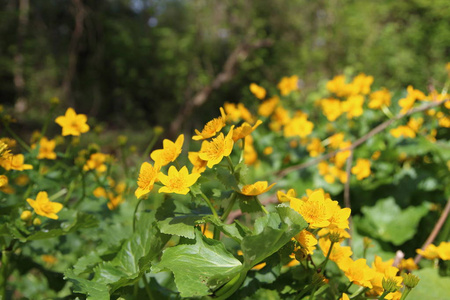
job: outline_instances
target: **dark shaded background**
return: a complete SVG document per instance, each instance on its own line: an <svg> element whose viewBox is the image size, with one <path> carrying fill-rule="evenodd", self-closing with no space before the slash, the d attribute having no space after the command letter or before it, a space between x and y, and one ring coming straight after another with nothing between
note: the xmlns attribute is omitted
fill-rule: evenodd
<svg viewBox="0 0 450 300"><path fill-rule="evenodd" d="M403 89L409 84L425 91L431 86L440 86L433 78L444 78L444 65L450 58L450 7L447 0L360 1L336 0L325 1L287 0L235 0L231 1L185 0L131 0L20 0L14 1L0 0L0 102L14 111L14 115L25 127L34 128L45 119L50 97L58 96L61 100L61 113L69 106L105 124L111 130L140 130L157 125L163 126L168 134L199 127L205 122L219 114L218 109L225 101L254 101L247 87L253 81L273 91L282 76L300 75L303 98L333 76L343 72L351 73L364 72L375 77L375 86L384 86L391 89Z"/></svg>

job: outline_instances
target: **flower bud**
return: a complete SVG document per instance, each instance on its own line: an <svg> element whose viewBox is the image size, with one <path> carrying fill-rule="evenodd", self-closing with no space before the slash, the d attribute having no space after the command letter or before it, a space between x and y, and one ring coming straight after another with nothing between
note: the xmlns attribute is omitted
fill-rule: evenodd
<svg viewBox="0 0 450 300"><path fill-rule="evenodd" d="M128 140L128 137L124 135L119 135L117 138L117 139L119 146L125 146Z"/></svg>
<svg viewBox="0 0 450 300"><path fill-rule="evenodd" d="M57 97L52 97L50 100L50 104L55 106L58 105L59 105L60 101L61 100Z"/></svg>
<svg viewBox="0 0 450 300"><path fill-rule="evenodd" d="M33 225L36 226L40 226L42 223L40 219L39 218L35 218L33 221Z"/></svg>
<svg viewBox="0 0 450 300"><path fill-rule="evenodd" d="M329 237L330 241L333 243L339 243L340 241L340 233L338 232L332 232L334 231L330 232Z"/></svg>
<svg viewBox="0 0 450 300"><path fill-rule="evenodd" d="M31 220L32 216L32 215L31 211L26 210L22 212L20 217L22 221L28 222L27 221Z"/></svg>
<svg viewBox="0 0 450 300"><path fill-rule="evenodd" d="M155 135L159 135L163 133L164 131L163 127L159 126L155 126L153 129L153 131Z"/></svg>
<svg viewBox="0 0 450 300"><path fill-rule="evenodd" d="M404 274L403 277L403 281L406 287L411 289L417 286L417 285L420 280L418 277L410 273L408 274Z"/></svg>
<svg viewBox="0 0 450 300"><path fill-rule="evenodd" d="M391 277L387 277L389 278L383 278L382 281L382 286L385 291L389 293L393 293L399 290L400 287L396 284L398 284L396 280Z"/></svg>

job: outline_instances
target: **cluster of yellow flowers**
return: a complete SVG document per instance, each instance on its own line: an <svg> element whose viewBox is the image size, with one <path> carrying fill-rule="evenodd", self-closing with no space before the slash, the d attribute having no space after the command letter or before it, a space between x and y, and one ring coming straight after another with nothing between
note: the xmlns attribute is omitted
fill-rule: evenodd
<svg viewBox="0 0 450 300"><path fill-rule="evenodd" d="M395 282L396 288L391 292L385 295L385 299L391 299L396 300L400 299L402 294L399 290L402 286L402 277L397 275L402 270L408 269L409 270L418 268L411 259L402 260L398 267L393 266L394 259L383 262L381 258L376 256L371 268L367 264L366 259L353 260L351 257L353 253L350 247L341 245L346 239L350 238L350 234L346 231L349 227L348 219L351 212L349 208L341 208L337 201L331 200L330 195L326 193L321 189L313 190L307 190L307 195L301 198L297 198L295 190L291 189L285 193L281 191L277 192L278 200L283 203L288 203L290 207L302 215L305 220L309 223L309 227L296 235L295 239L298 245L291 257L293 260L287 266L295 266L312 255L316 249L317 244L319 246L324 256L335 263L344 273L347 278L354 284L367 288L366 296L371 297L379 297L387 289L382 283L389 280ZM348 299L345 293L342 299Z"/></svg>
<svg viewBox="0 0 450 300"><path fill-rule="evenodd" d="M450 242L441 242L437 247L433 244L428 245L424 250L420 249L417 249L416 252L420 255L428 259L429 259L433 260L438 258L444 260L450 260Z"/></svg>

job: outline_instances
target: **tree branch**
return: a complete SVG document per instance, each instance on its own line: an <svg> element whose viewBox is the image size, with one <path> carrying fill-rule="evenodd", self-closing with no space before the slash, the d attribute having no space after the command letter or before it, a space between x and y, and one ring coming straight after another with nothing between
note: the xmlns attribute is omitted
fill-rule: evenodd
<svg viewBox="0 0 450 300"><path fill-rule="evenodd" d="M222 71L218 74L216 76L210 84L204 87L191 98L186 101L171 124L169 131L169 136L174 137L180 130L185 121L191 116L195 108L202 106L206 102L212 91L221 87L225 83L231 80L235 74L236 68L240 61L245 60L252 50L264 47L270 47L274 42L268 39L263 39L250 44L246 43L242 43L237 46L229 56L225 62Z"/></svg>
<svg viewBox="0 0 450 300"><path fill-rule="evenodd" d="M284 177L287 174L293 171L304 169L317 164L322 161L329 159L333 157L340 152L349 150L352 151L372 137L385 129L389 126L394 122L398 120L411 115L415 113L424 111L441 105L446 102L450 100L450 99L446 99L436 102L432 102L428 104L410 110L405 113L396 115L396 116L380 124L374 128L366 134L357 140L348 147L341 149L336 150L321 156L317 158L301 164L291 166L277 172L277 179Z"/></svg>

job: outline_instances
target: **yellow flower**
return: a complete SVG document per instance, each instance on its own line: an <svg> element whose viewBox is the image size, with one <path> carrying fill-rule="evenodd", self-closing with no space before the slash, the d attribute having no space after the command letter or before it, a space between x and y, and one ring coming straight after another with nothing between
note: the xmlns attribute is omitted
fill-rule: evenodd
<svg viewBox="0 0 450 300"><path fill-rule="evenodd" d="M108 196L107 192L106 192L105 188L101 187L97 187L95 190L94 188L93 195L98 198L102 197L107 198Z"/></svg>
<svg viewBox="0 0 450 300"><path fill-rule="evenodd" d="M62 135L65 136L69 135L78 136L82 133L88 132L90 128L86 123L87 121L87 116L83 114L76 114L73 108L68 108L64 116L60 116L55 119L55 122L62 127Z"/></svg>
<svg viewBox="0 0 450 300"><path fill-rule="evenodd" d="M253 137L250 135L246 137L244 141L245 142L244 157L244 162L248 165L252 165L256 163L257 161L258 156L256 151L253 145Z"/></svg>
<svg viewBox="0 0 450 300"><path fill-rule="evenodd" d="M349 296L345 293L343 293L341 298L338 300L350 300Z"/></svg>
<svg viewBox="0 0 450 300"><path fill-rule="evenodd" d="M297 195L294 189L290 189L286 192L288 193L285 193L281 191L277 191L277 197L280 203L281 202L289 202L293 199L291 198L295 198Z"/></svg>
<svg viewBox="0 0 450 300"><path fill-rule="evenodd" d="M92 170L97 170L97 172L102 173L106 171L108 167L104 164L108 157L108 155L101 153L94 153L92 154L91 154L89 159L83 167L84 172L85 171Z"/></svg>
<svg viewBox="0 0 450 300"><path fill-rule="evenodd" d="M22 154L18 154L16 155L12 155L8 158L4 159L0 159L0 166L1 166L6 170L16 170L21 171L31 169L33 169L33 166L29 164L24 164L24 155Z"/></svg>
<svg viewBox="0 0 450 300"><path fill-rule="evenodd" d="M233 148L234 142L232 138L233 134L233 130L234 126L233 125L226 137L221 132L217 137L212 139L212 141L203 141L199 154L200 159L207 161L207 167L211 168L222 160L224 156L229 156L231 153Z"/></svg>
<svg viewBox="0 0 450 300"><path fill-rule="evenodd" d="M49 140L45 137L42 137L39 143L39 152L37 158L40 159L52 159L52 160L56 159L56 154L54 151L56 144L55 140ZM36 146L36 143L32 146L33 150Z"/></svg>
<svg viewBox="0 0 450 300"><path fill-rule="evenodd" d="M269 147L265 147L263 150L263 154L267 156L268 155L272 154L273 152L273 147L267 146Z"/></svg>
<svg viewBox="0 0 450 300"><path fill-rule="evenodd" d="M353 167L351 169L352 174L356 175L357 179L360 180L361 180L367 177L371 174L371 170L370 168L371 164L369 160L368 159L364 159L358 158L357 161L356 165Z"/></svg>
<svg viewBox="0 0 450 300"><path fill-rule="evenodd" d="M299 137L303 138L309 135L312 131L314 126L312 122L308 121L306 116L304 115L299 115L301 116L296 116L293 118L285 125L284 130L284 136L287 137L299 136Z"/></svg>
<svg viewBox="0 0 450 300"><path fill-rule="evenodd" d="M0 175L0 187L6 186L8 183L8 179L6 175Z"/></svg>
<svg viewBox="0 0 450 300"><path fill-rule="evenodd" d="M291 93L291 92L299 89L298 84L299 79L298 76L294 75L293 76L287 77L283 77L279 83L278 83L277 87L280 91L281 93L281 95L285 96Z"/></svg>
<svg viewBox="0 0 450 300"><path fill-rule="evenodd" d="M289 112L284 108L281 106L277 106L271 118L272 122L268 125L272 131L279 131L283 125L287 124L290 120Z"/></svg>
<svg viewBox="0 0 450 300"><path fill-rule="evenodd" d="M41 258L47 265L54 265L58 260L55 256L51 255L42 255Z"/></svg>
<svg viewBox="0 0 450 300"><path fill-rule="evenodd" d="M31 220L32 218L32 212L28 210L26 210L22 212L20 218L21 220L26 222Z"/></svg>
<svg viewBox="0 0 450 300"><path fill-rule="evenodd" d="M240 120L241 116L241 113L236 104L232 103L225 102L224 105L224 110L226 114L226 121L236 122Z"/></svg>
<svg viewBox="0 0 450 300"><path fill-rule="evenodd" d="M10 150L8 145L4 140L4 138L3 137L0 141L0 163L3 160L10 159L12 155L10 152Z"/></svg>
<svg viewBox="0 0 450 300"><path fill-rule="evenodd" d="M168 171L168 175L162 174L164 173L159 173L158 178L164 186L159 189L158 193L173 193L185 195L190 191L189 187L193 185L201 175L197 173L189 174L188 170L185 165L179 171L173 166L171 166Z"/></svg>
<svg viewBox="0 0 450 300"><path fill-rule="evenodd" d="M112 210L116 209L119 205L119 204L123 202L123 200L122 195L113 196L112 194L110 198L109 196L109 203L108 201L107 205L110 210Z"/></svg>
<svg viewBox="0 0 450 300"><path fill-rule="evenodd" d="M342 246L338 243L334 243L332 248L331 251L329 259L333 261L340 267L341 264L347 262L350 257L353 253L350 246ZM320 238L319 241L319 245L325 257L328 253L331 245L331 241L328 239Z"/></svg>
<svg viewBox="0 0 450 300"><path fill-rule="evenodd" d="M324 152L325 150L325 149L322 145L321 140L317 138L312 138L310 142L307 146L307 150L308 150L311 157L315 157Z"/></svg>
<svg viewBox="0 0 450 300"><path fill-rule="evenodd" d="M258 120L253 127L249 124L246 122L245 122L240 126L234 129L232 138L234 142L235 142L240 139L244 138L252 133L262 122L261 120Z"/></svg>
<svg viewBox="0 0 450 300"><path fill-rule="evenodd" d="M426 95L422 92L418 90L415 90L411 85L407 87L407 96L404 98L400 99L398 103L401 108L402 106L400 113L403 114L410 110L413 106L416 100L424 100L426 99Z"/></svg>
<svg viewBox="0 0 450 300"><path fill-rule="evenodd" d="M418 249L416 251L417 253L422 256L428 259L435 259L439 257L438 251L436 246L434 244L430 244L424 249L426 250Z"/></svg>
<svg viewBox="0 0 450 300"><path fill-rule="evenodd" d="M437 252L440 259L445 260L450 260L450 242L441 242L437 248Z"/></svg>
<svg viewBox="0 0 450 300"><path fill-rule="evenodd" d="M332 122L336 120L342 113L342 104L340 100L332 98L328 98L319 100L319 101L323 114L327 117L328 121Z"/></svg>
<svg viewBox="0 0 450 300"><path fill-rule="evenodd" d="M222 116L214 119L210 121L206 124L201 132L196 129L195 128L195 132L197 135L192 137L193 140L202 140L215 136L217 132L218 132L226 125L225 120L226 122L226 117L223 111L224 110L221 110Z"/></svg>
<svg viewBox="0 0 450 300"><path fill-rule="evenodd" d="M343 143L344 139L344 133L336 133L328 138L330 147L334 148L332 149L337 149Z"/></svg>
<svg viewBox="0 0 450 300"><path fill-rule="evenodd" d="M201 173L205 171L206 170L207 162L208 161L202 160L199 156L199 152L189 152L188 154L188 158L189 160L193 165L192 173Z"/></svg>
<svg viewBox="0 0 450 300"><path fill-rule="evenodd" d="M367 76L363 73L359 73L353 80L351 84L356 91L354 92L365 95L370 93L370 87L373 82L374 78L371 76Z"/></svg>
<svg viewBox="0 0 450 300"><path fill-rule="evenodd" d="M366 259L359 259L355 261L351 260L346 262L344 266L344 272L347 278L352 282L358 285L370 288L374 287L372 286L371 280L375 275L375 271L368 267L366 263Z"/></svg>
<svg viewBox="0 0 450 300"><path fill-rule="evenodd" d="M349 219L351 213L351 209L349 208L341 208L338 203L337 201L332 201L329 207L330 207L331 212L331 216L329 220L330 222L330 228L335 227L339 228L340 229L347 229L349 228L348 217Z"/></svg>
<svg viewBox="0 0 450 300"><path fill-rule="evenodd" d="M326 227L330 225L329 218L331 217L330 204L331 200L324 198L324 194L319 191L314 191L309 197L307 201L300 200L295 198L290 201L290 207L302 215L304 219L308 222L311 229Z"/></svg>
<svg viewBox="0 0 450 300"><path fill-rule="evenodd" d="M141 166L137 184L138 184L138 187L135 192L135 196L138 198L150 192L153 188L154 184L157 179L158 175L160 171L160 167L157 165L153 166L149 163L148 162L144 162Z"/></svg>
<svg viewBox="0 0 450 300"><path fill-rule="evenodd" d="M150 156L154 161L155 165L164 166L176 160L181 153L184 140L184 135L182 134L176 139L175 143L167 139L163 139L163 149L154 150Z"/></svg>
<svg viewBox="0 0 450 300"><path fill-rule="evenodd" d="M326 88L331 92L335 94L339 97L347 97L349 96L358 94L359 90L358 86L354 84L347 84L345 81L345 76L343 75L337 75L331 80L327 83Z"/></svg>
<svg viewBox="0 0 450 300"><path fill-rule="evenodd" d="M36 200L35 200L28 198L27 201L37 214L46 217L53 219L58 219L57 213L64 207L61 203L53 202L49 201L47 192L43 191L42 191L37 194Z"/></svg>
<svg viewBox="0 0 450 300"><path fill-rule="evenodd" d="M263 100L265 98L266 94L266 90L262 87L257 85L258 84L252 83L250 85L250 89L251 93L255 95L258 99Z"/></svg>
<svg viewBox="0 0 450 300"><path fill-rule="evenodd" d="M347 113L347 118L350 119L360 116L363 112L363 108L362 108L364 101L364 97L361 95L355 95L348 97L346 101L341 102L342 107L342 111Z"/></svg>
<svg viewBox="0 0 450 300"><path fill-rule="evenodd" d="M241 193L248 196L256 196L266 192L272 188L276 183L274 183L269 186L267 181L259 181L255 183L243 186L241 190Z"/></svg>
<svg viewBox="0 0 450 300"><path fill-rule="evenodd" d="M394 128L390 130L390 134L395 137L398 138L401 136L408 138L414 138L416 135L416 133L408 126L401 125L400 127Z"/></svg>
<svg viewBox="0 0 450 300"><path fill-rule="evenodd" d="M199 226L203 235L208 238L213 239L214 235L212 231L210 230L209 229L209 224L200 224Z"/></svg>
<svg viewBox="0 0 450 300"><path fill-rule="evenodd" d="M279 97L275 96L265 101L260 104L258 110L258 114L264 117L267 117L271 115L274 111L280 100Z"/></svg>
<svg viewBox="0 0 450 300"><path fill-rule="evenodd" d="M417 264L415 263L413 258L410 258L406 259L402 259L400 262L398 267L401 269L412 271L413 270L417 270L418 268Z"/></svg>
<svg viewBox="0 0 450 300"><path fill-rule="evenodd" d="M384 88L380 90L370 94L370 101L368 105L369 108L374 109L380 109L384 106L390 106L391 102L391 95L388 89Z"/></svg>
<svg viewBox="0 0 450 300"><path fill-rule="evenodd" d="M295 238L303 249L305 249L307 254L312 255L314 250L316 249L315 244L316 246L318 242L315 236L310 232L305 229L301 231L295 236Z"/></svg>

